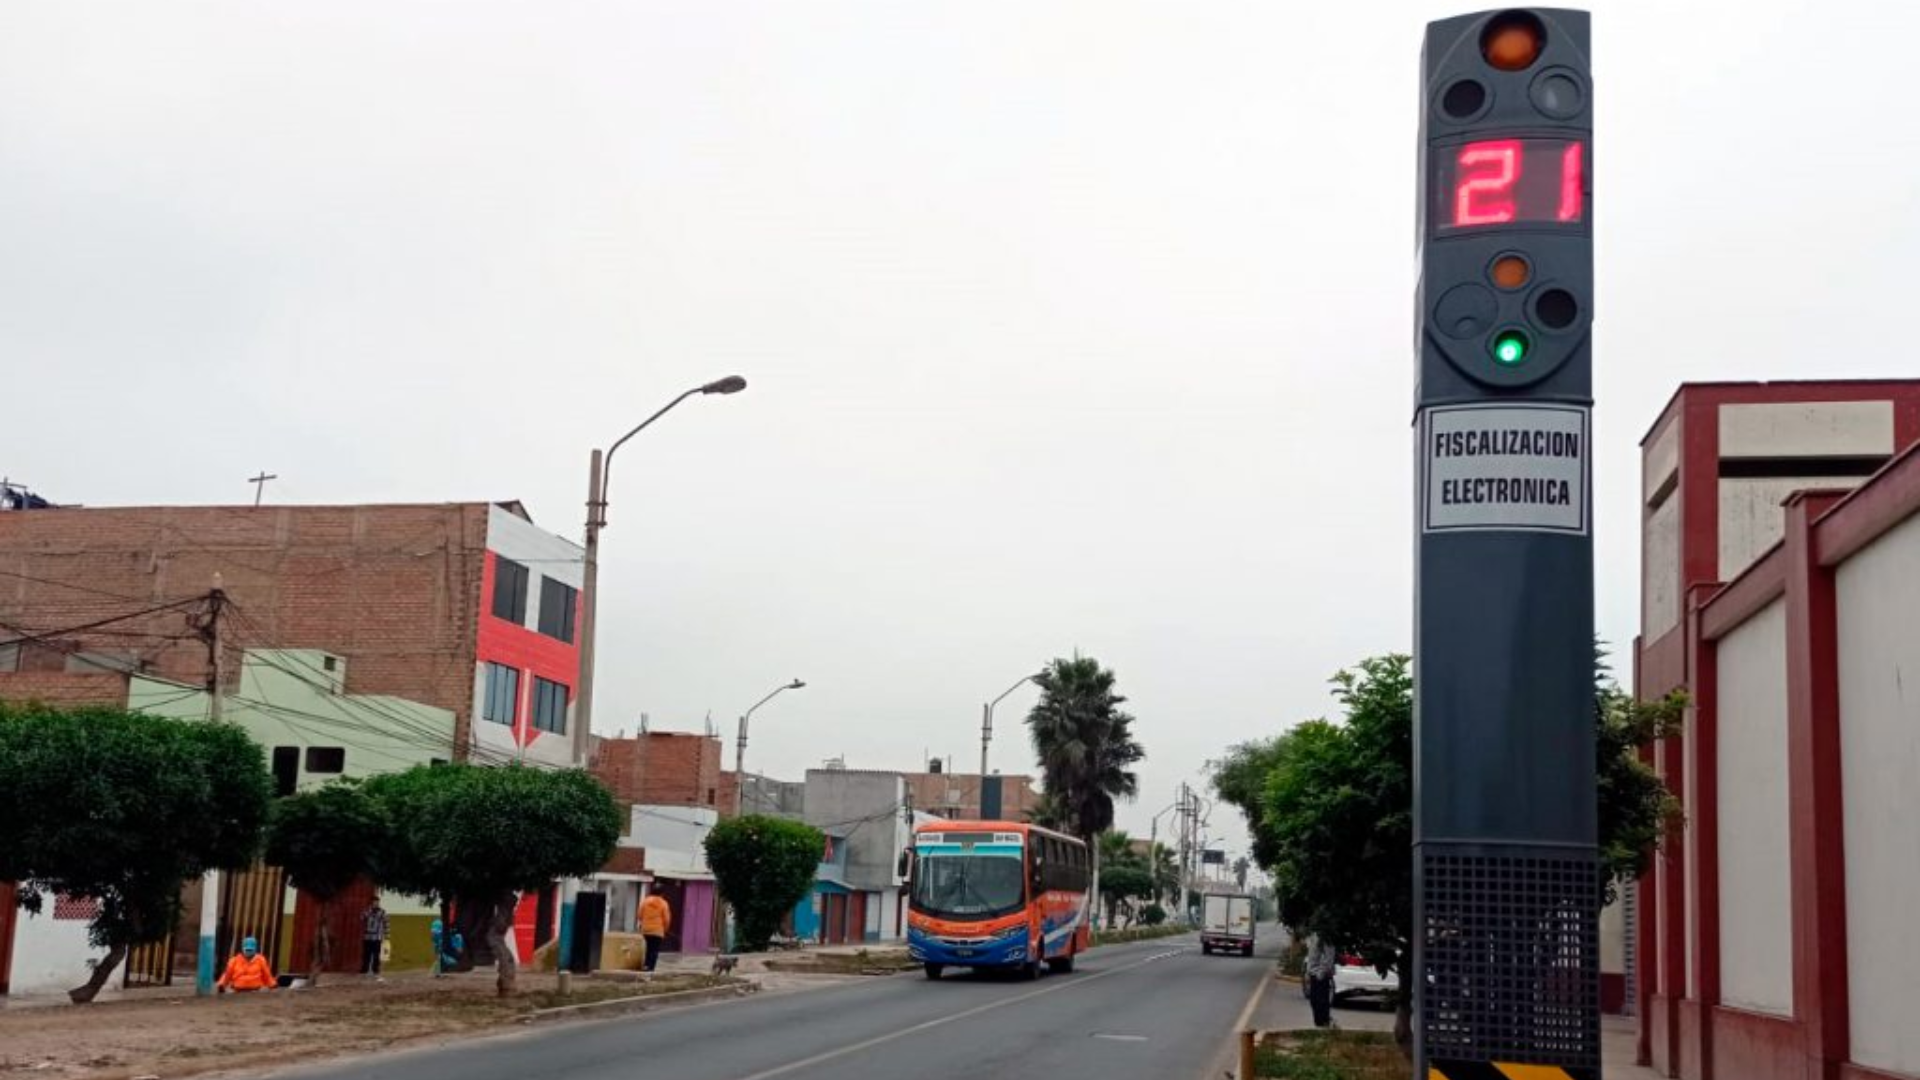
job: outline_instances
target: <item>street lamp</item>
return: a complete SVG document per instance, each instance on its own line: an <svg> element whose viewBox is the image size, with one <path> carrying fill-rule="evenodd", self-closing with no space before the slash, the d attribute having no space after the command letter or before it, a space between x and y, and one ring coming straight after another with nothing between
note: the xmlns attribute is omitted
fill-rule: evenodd
<svg viewBox="0 0 1920 1080"><path fill-rule="evenodd" d="M804 688L806 684L797 678L776 688L744 713L739 720L736 749L735 773L736 777L736 816L743 815L746 780L744 769L744 755L748 739L748 723L753 712L785 690Z"/></svg>
<svg viewBox="0 0 1920 1080"><path fill-rule="evenodd" d="M606 524L607 493L613 456L623 444L690 396L713 394L730 395L746 389L745 379L736 375L716 380L686 391L614 442L607 451L593 450L591 456L583 581L580 597L581 617L579 687L576 695L572 755L576 767L586 765L590 737L594 679L597 612L597 581L599 534Z"/></svg>
<svg viewBox="0 0 1920 1080"><path fill-rule="evenodd" d="M1037 681L1047 673L1043 671L1022 677L1006 690L986 704L983 709L981 767L980 766L982 811L984 815L984 798L986 778L988 771L988 752L992 734L992 720L994 707L1003 699L1029 681Z"/></svg>
<svg viewBox="0 0 1920 1080"><path fill-rule="evenodd" d="M600 530L606 526L606 494L613 455L623 444L690 396L697 394L734 394L746 388L746 381L736 374L687 390L614 442L606 452L596 449L591 453L583 577L579 601L581 619L579 678L574 710L571 755L575 767L586 767L590 742L596 647L598 546ZM565 971L571 956L579 879L569 877L562 882L559 928L558 967Z"/></svg>
<svg viewBox="0 0 1920 1080"><path fill-rule="evenodd" d="M1153 814L1150 820L1150 837L1148 853L1150 879L1153 881L1154 903L1159 903L1161 899L1161 891L1163 884L1160 879L1159 872L1157 829L1159 819L1168 813L1182 808L1184 803L1181 799Z"/></svg>

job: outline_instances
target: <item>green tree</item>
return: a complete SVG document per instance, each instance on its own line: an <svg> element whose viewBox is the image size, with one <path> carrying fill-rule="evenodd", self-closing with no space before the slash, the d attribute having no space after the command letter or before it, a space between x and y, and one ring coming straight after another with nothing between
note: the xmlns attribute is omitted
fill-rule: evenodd
<svg viewBox="0 0 1920 1080"><path fill-rule="evenodd" d="M489 767L458 764L416 768L367 780L363 788L389 821L388 839L372 860L377 880L395 890L451 902L477 914L496 964L498 993L505 997L516 989L517 965L506 943L519 893L544 887L559 877L583 877L603 867L622 832L622 814L608 790L583 770L545 770L516 765Z"/></svg>
<svg viewBox="0 0 1920 1080"><path fill-rule="evenodd" d="M1308 721L1254 751L1272 763L1257 810L1257 850L1271 853L1261 864L1273 875L1281 922L1320 935L1344 951L1359 953L1376 966L1398 970L1402 988L1395 1035L1409 1041L1412 920L1412 680L1408 656L1375 657L1334 676L1334 696L1345 710L1344 722ZM1595 716L1598 757L1599 840L1604 882L1603 902L1612 901L1619 882L1635 879L1679 811L1676 802L1636 754L1639 745L1677 732L1686 701L1681 694L1650 704L1637 703L1606 678L1604 664L1596 664ZM1245 790L1236 783L1221 794L1235 803ZM1241 746L1229 759L1249 757Z"/></svg>
<svg viewBox="0 0 1920 1080"><path fill-rule="evenodd" d="M1099 880L1099 894L1105 906L1108 926L1117 925L1123 906L1129 901L1151 897L1154 887L1154 877L1148 861L1133 848L1133 841L1125 831L1111 829L1098 834L1096 845L1101 873Z"/></svg>
<svg viewBox="0 0 1920 1080"><path fill-rule="evenodd" d="M784 918L809 892L824 851L825 837L820 830L798 822L768 816L750 815L721 821L709 833L704 843L708 861L724 896L734 909L738 930L738 952L765 951Z"/></svg>
<svg viewBox="0 0 1920 1080"><path fill-rule="evenodd" d="M1116 675L1092 658L1055 659L1035 680L1042 693L1026 720L1042 773L1043 786L1065 830L1089 842L1114 823L1116 798L1134 798L1138 791L1138 779L1132 767L1145 757L1131 730L1133 718L1118 707L1127 700L1115 692ZM1093 877L1097 896L1100 865L1096 846Z"/></svg>
<svg viewBox="0 0 1920 1080"><path fill-rule="evenodd" d="M377 853L390 843L391 823L385 806L367 795L356 781L344 780L276 801L269 814L266 836L266 861L283 868L290 883L312 895L319 905L314 944L315 966L311 977L316 984L332 959L331 917L334 900L357 880L371 874Z"/></svg>
<svg viewBox="0 0 1920 1080"><path fill-rule="evenodd" d="M1101 895L1107 906L1108 919L1107 926L1119 925L1118 915L1129 902L1148 898L1151 894L1152 880L1150 873L1143 864L1135 862L1103 867L1100 879Z"/></svg>
<svg viewBox="0 0 1920 1080"><path fill-rule="evenodd" d="M19 882L23 907L37 911L47 893L98 900L99 913L89 926L89 942L107 951L83 985L68 992L74 1003L91 1001L132 946L164 940L175 924L182 885L209 870L250 866L257 853L271 793L271 780L261 750L237 726L168 720L107 706L70 709L0 703L0 879Z"/></svg>
<svg viewBox="0 0 1920 1080"><path fill-rule="evenodd" d="M1234 745L1225 757L1208 762L1213 788L1222 800L1237 808L1248 822L1252 854L1255 862L1262 867L1272 866L1279 858L1273 832L1264 823L1267 780L1281 764L1288 744L1285 735Z"/></svg>

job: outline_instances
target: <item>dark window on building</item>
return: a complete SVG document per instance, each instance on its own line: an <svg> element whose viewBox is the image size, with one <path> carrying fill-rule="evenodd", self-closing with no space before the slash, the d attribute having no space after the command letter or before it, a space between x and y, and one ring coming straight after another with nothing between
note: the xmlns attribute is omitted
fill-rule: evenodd
<svg viewBox="0 0 1920 1080"><path fill-rule="evenodd" d="M495 558L495 578L492 602L492 614L496 617L521 625L525 625L529 579L529 571L525 566L503 558Z"/></svg>
<svg viewBox="0 0 1920 1080"><path fill-rule="evenodd" d="M707 788L706 801L709 806L716 804L716 792L714 788Z"/></svg>
<svg viewBox="0 0 1920 1080"><path fill-rule="evenodd" d="M483 720L512 726L517 717L519 671L511 667L489 662L485 666L485 682L481 716Z"/></svg>
<svg viewBox="0 0 1920 1080"><path fill-rule="evenodd" d="M337 664L337 658L331 655L323 657L323 669L328 672L332 672L336 670Z"/></svg>
<svg viewBox="0 0 1920 1080"><path fill-rule="evenodd" d="M538 629L540 633L568 643L574 642L574 634L577 590L544 576L542 582Z"/></svg>
<svg viewBox="0 0 1920 1080"><path fill-rule="evenodd" d="M308 773L321 774L338 774L344 771L345 749L340 747L308 747L305 752L305 769Z"/></svg>
<svg viewBox="0 0 1920 1080"><path fill-rule="evenodd" d="M566 685L536 676L533 698L532 724L535 729L563 735L566 730L568 689Z"/></svg>
<svg viewBox="0 0 1920 1080"><path fill-rule="evenodd" d="M278 746L272 750L272 771L277 798L293 795L297 787L299 767L299 748L290 746Z"/></svg>

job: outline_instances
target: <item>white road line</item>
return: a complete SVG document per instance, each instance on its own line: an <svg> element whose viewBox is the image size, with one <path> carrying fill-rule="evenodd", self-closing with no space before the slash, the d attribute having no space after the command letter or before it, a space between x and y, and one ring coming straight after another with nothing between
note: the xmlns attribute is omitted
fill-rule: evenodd
<svg viewBox="0 0 1920 1080"><path fill-rule="evenodd" d="M1240 1031L1246 1030L1263 997L1273 973L1271 966L1263 966L1260 978L1252 993L1228 1033L1228 1043L1208 1063L1199 1076L1201 1080L1216 1080L1224 1073L1231 1076L1237 1067L1237 1038Z"/></svg>
<svg viewBox="0 0 1920 1080"><path fill-rule="evenodd" d="M1070 981L989 1003L815 1055L748 1075L737 1080L768 1080L833 1060L940 1026L1053 993L1072 989L1152 963L1158 957L1149 957L1126 966L1074 977Z"/></svg>
<svg viewBox="0 0 1920 1080"><path fill-rule="evenodd" d="M1265 992L1270 979L1268 971L1262 970L1262 976L1235 1022L1232 1029L1235 1034L1246 1029L1247 1025L1257 1008Z"/></svg>

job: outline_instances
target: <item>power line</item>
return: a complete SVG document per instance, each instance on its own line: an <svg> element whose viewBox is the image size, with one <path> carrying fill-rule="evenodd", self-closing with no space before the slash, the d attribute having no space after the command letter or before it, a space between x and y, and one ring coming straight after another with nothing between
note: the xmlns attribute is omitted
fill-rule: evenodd
<svg viewBox="0 0 1920 1080"><path fill-rule="evenodd" d="M150 598L130 596L68 582L44 578L14 571L0 570L0 575L18 579L67 589L113 599L136 603L147 602Z"/></svg>
<svg viewBox="0 0 1920 1080"><path fill-rule="evenodd" d="M418 718L387 707L385 703L367 699L363 696L340 693L328 679L331 673L313 666L300 651L271 642L256 620L236 604L229 604L235 619L266 645L288 660L305 668L309 675L294 670L279 662L278 657L254 653L255 661L287 675L328 695L337 696L344 704L351 704L383 718L395 725L435 739L443 738ZM448 735L444 740L451 753L454 739Z"/></svg>
<svg viewBox="0 0 1920 1080"><path fill-rule="evenodd" d="M0 647L31 643L46 642L49 638L86 632L98 628L157 613L179 609L205 601L207 597L203 595L75 626L37 633L30 633L4 622L0 623L24 636L0 642Z"/></svg>

